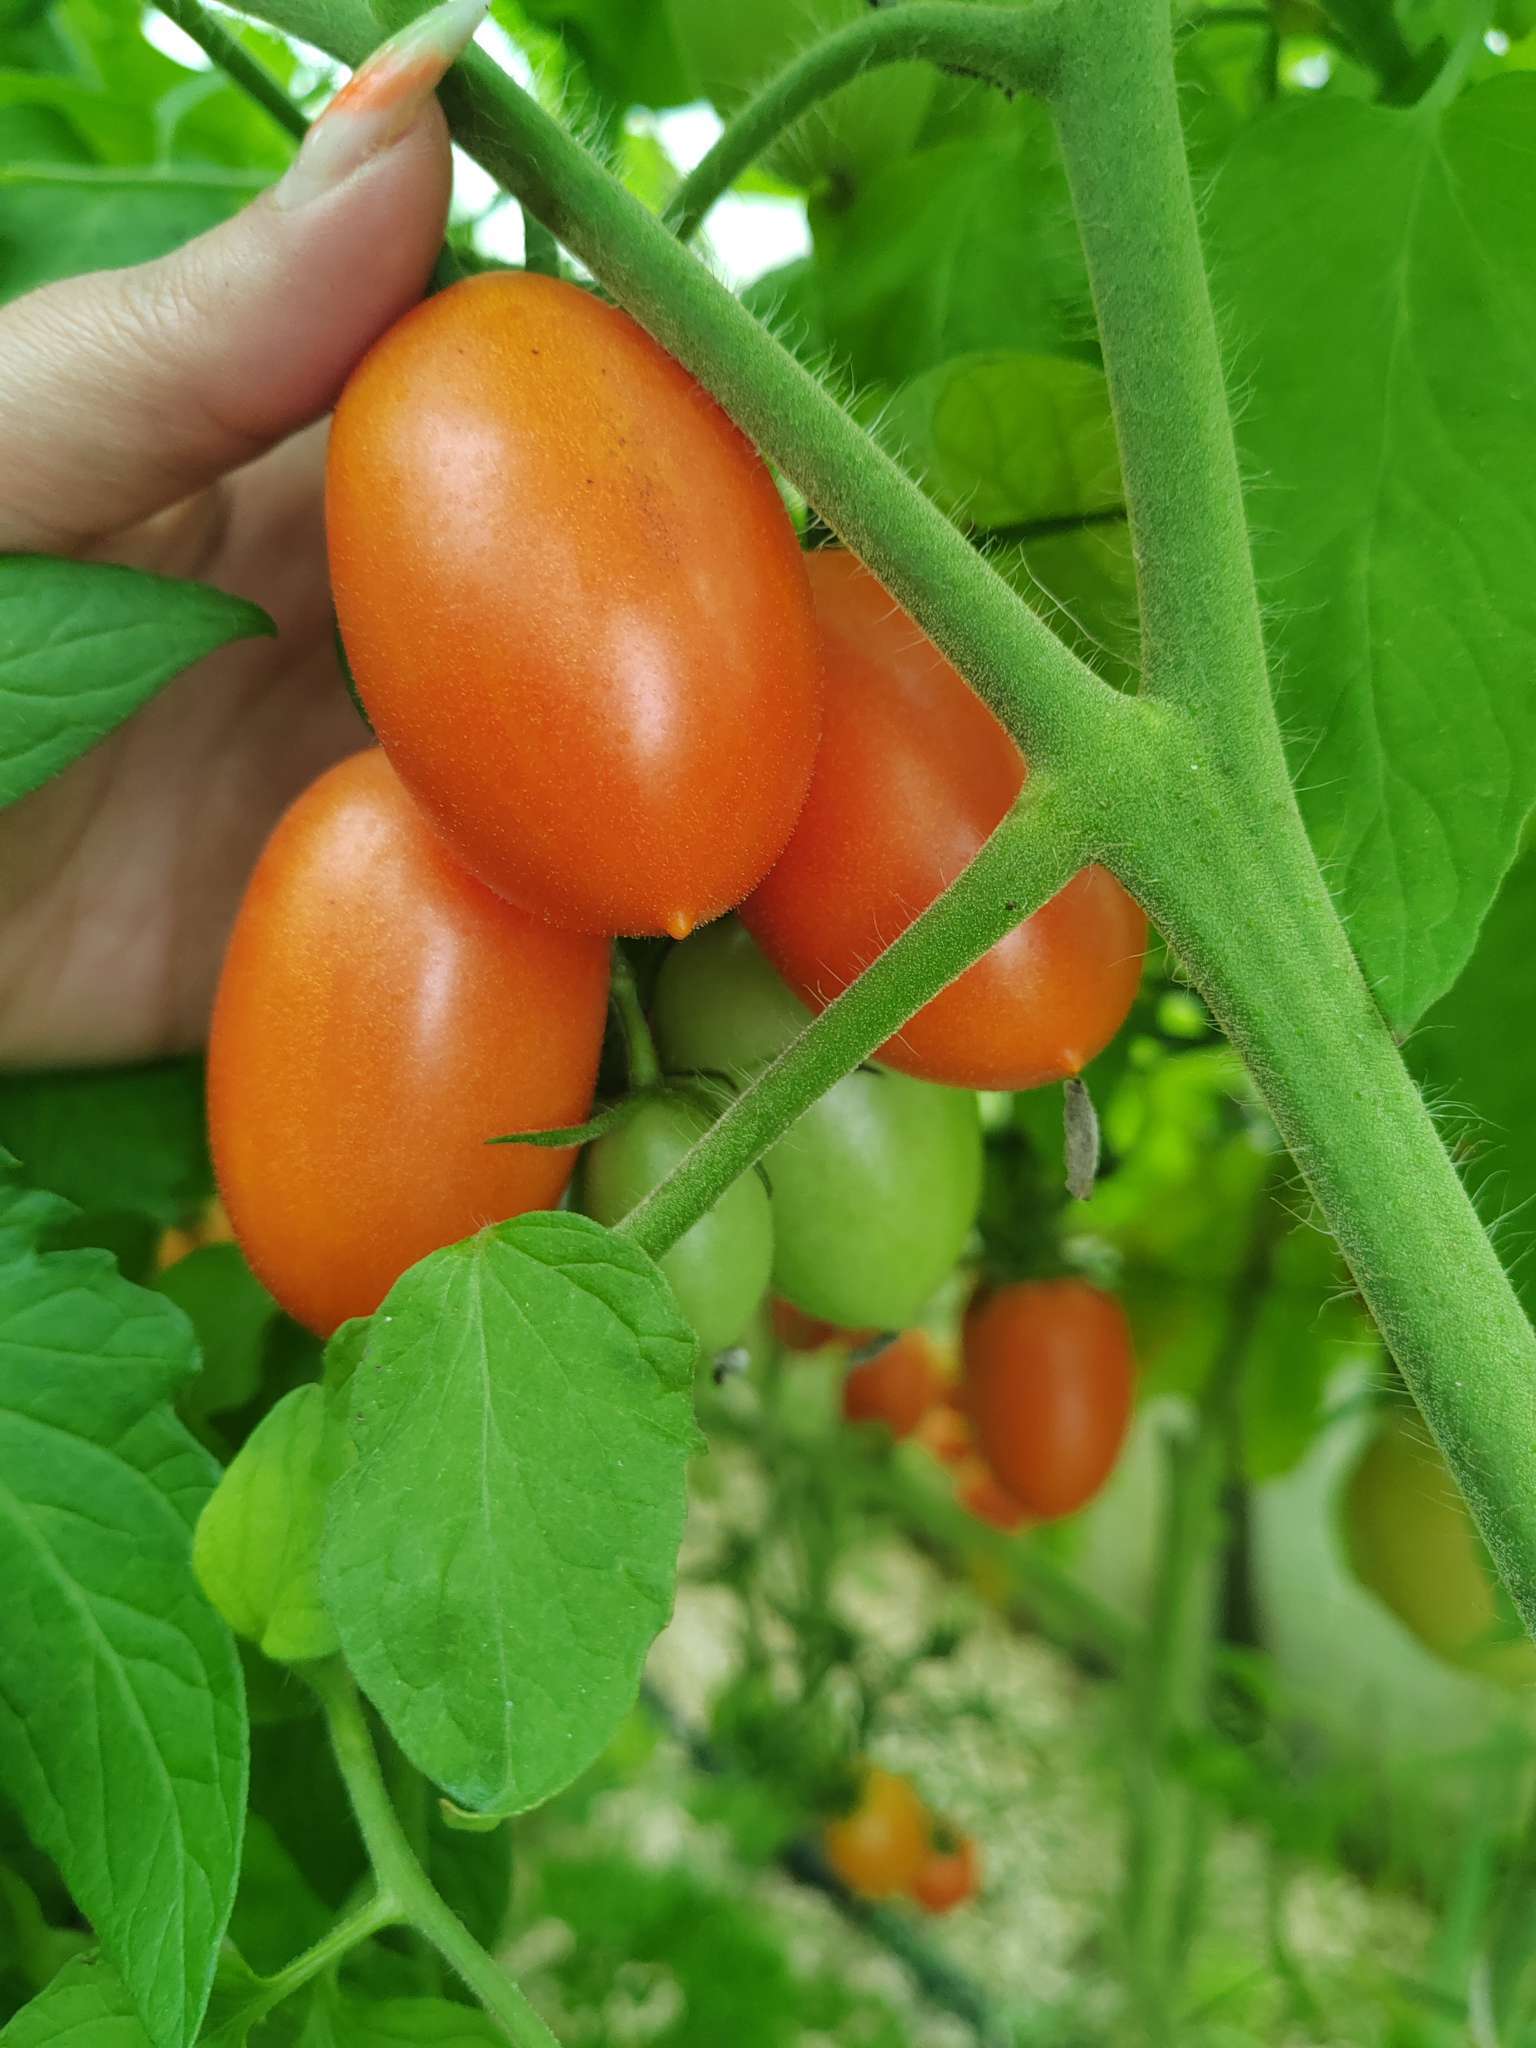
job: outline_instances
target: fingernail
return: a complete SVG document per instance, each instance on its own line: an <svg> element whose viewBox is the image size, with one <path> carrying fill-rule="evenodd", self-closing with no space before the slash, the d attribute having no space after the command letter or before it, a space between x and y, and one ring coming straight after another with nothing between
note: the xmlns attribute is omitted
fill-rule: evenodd
<svg viewBox="0 0 1536 2048"><path fill-rule="evenodd" d="M448 69L472 39L487 12L488 0L444 0L380 46L359 68L311 126L296 158L274 190L274 202L287 210L301 206L336 188L372 157L405 135Z"/></svg>

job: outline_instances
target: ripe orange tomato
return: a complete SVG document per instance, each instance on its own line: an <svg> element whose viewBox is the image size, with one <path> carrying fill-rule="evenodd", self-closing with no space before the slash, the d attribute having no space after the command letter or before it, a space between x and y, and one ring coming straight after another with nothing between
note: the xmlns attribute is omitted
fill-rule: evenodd
<svg viewBox="0 0 1536 2048"><path fill-rule="evenodd" d="M1009 1285L977 1295L966 1314L963 1332L962 1399L979 1448L1000 1485L1028 1515L1045 1521L1075 1512L1096 1494L1115 1465L1128 1425L1133 1401L1134 1363L1128 1324L1118 1301L1082 1280L1070 1277Z"/></svg>
<svg viewBox="0 0 1536 2048"><path fill-rule="evenodd" d="M1028 1524L1031 1518L1028 1511L1009 1493L982 1458L967 1455L956 1462L956 1499L975 1517L1007 1533L1014 1533Z"/></svg>
<svg viewBox="0 0 1536 2048"><path fill-rule="evenodd" d="M237 1237L256 1272L290 1314L324 1336L347 1318L372 1312L401 1272L429 1252L495 1221L555 1203L571 1171L572 1151L486 1144L500 1133L580 1121L590 1109L604 1022L608 974L605 941L556 931L512 908L458 868L377 750L347 759L311 785L280 821L253 874L228 947L209 1044L209 1122L220 1189Z"/></svg>
<svg viewBox="0 0 1536 2048"><path fill-rule="evenodd" d="M822 1845L831 1868L850 1890L866 1898L883 1898L909 1893L930 1848L929 1815L922 1800L908 1780L877 1767L867 1769L857 1804L848 1815L825 1824Z"/></svg>
<svg viewBox="0 0 1536 2048"><path fill-rule="evenodd" d="M935 1405L925 1414L914 1432L916 1439L940 1464L959 1467L970 1457L974 1449L974 1439L970 1424L966 1417L953 1406L946 1392Z"/></svg>
<svg viewBox="0 0 1536 2048"><path fill-rule="evenodd" d="M980 1883L980 1861L977 1846L973 1838L961 1837L948 1847L935 1846L922 1864L912 1887L912 1898L927 1911L934 1914L947 1913L975 1896Z"/></svg>
<svg viewBox="0 0 1536 2048"><path fill-rule="evenodd" d="M897 1439L911 1435L943 1396L944 1376L931 1338L918 1328L899 1335L872 1358L852 1368L843 1379L842 1406L845 1419L856 1423L883 1423Z"/></svg>
<svg viewBox="0 0 1536 2048"><path fill-rule="evenodd" d="M331 432L327 485L329 549L337 611L355 682L387 756L463 862L511 902L570 930L681 935L740 901L782 851L805 798L820 732L820 657L806 578L792 527L767 470L747 440L688 374L627 315L571 284L531 274L495 273L468 279L412 309L366 356L343 390Z"/></svg>
<svg viewBox="0 0 1536 2048"><path fill-rule="evenodd" d="M806 808L777 866L742 907L742 920L802 999L819 1007L831 1000L961 872L1008 809L1025 779L1025 762L1001 724L864 566L843 550L825 550L806 557L826 654L827 694L823 740ZM1143 913L1108 871L1092 865L924 1007L880 1050L878 1058L912 1075L966 1087L1020 1090L1075 1074L1109 1042L1126 1017L1139 982L1146 935Z"/></svg>

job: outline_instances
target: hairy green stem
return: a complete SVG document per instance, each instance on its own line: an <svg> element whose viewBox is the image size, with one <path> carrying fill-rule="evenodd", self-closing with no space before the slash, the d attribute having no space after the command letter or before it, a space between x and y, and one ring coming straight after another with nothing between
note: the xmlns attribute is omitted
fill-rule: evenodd
<svg viewBox="0 0 1536 2048"><path fill-rule="evenodd" d="M1277 830L1260 823L1247 793L1212 787L1186 732L1175 740L1122 850L1121 872L1175 937L1185 968L1227 1036L1239 1048L1291 1153L1334 1232L1366 1303L1461 1487L1527 1627L1536 1633L1536 1337L1365 981L1316 871L1302 866Z"/></svg>
<svg viewBox="0 0 1536 2048"><path fill-rule="evenodd" d="M239 2023L250 2027L322 1973L336 1966L354 1949L383 1929L399 1923L403 1916L400 1907L387 1890L382 1889L337 1921L319 1940L283 1968L266 1979L238 2015Z"/></svg>
<svg viewBox="0 0 1536 2048"><path fill-rule="evenodd" d="M1144 691L1196 709L1208 742L1226 758L1241 747L1288 790L1272 708L1237 455L1183 140L1165 5L1147 0L1077 0L1061 21L1063 43L1051 103L1092 285L1119 445L1140 593Z"/></svg>
<svg viewBox="0 0 1536 2048"><path fill-rule="evenodd" d="M655 1258L664 1253L831 1083L863 1061L934 995L1062 886L1083 862L1082 843L1054 788L1042 777L1031 777L1020 797L966 870L736 1098L668 1177L659 1183L619 1226Z"/></svg>
<svg viewBox="0 0 1536 2048"><path fill-rule="evenodd" d="M381 1889L399 1908L393 1917L421 1932L457 1973L516 2048L557 2048L556 2041L512 1977L485 1951L434 1888L413 1851L388 1796L377 1755L356 1688L339 1659L311 1667L308 1676L324 1707L335 1756Z"/></svg>
<svg viewBox="0 0 1536 2048"><path fill-rule="evenodd" d="M277 82L214 15L200 4L200 0L156 0L157 9L194 41L251 99L261 106L290 136L302 141L310 122Z"/></svg>
<svg viewBox="0 0 1536 2048"><path fill-rule="evenodd" d="M901 6L868 14L811 45L744 106L680 186L663 218L683 241L694 234L713 205L751 163L807 109L864 72L889 63L919 60L980 76L1009 91L1038 90L1046 78L1056 45L1055 17L1062 0L1035 0L1027 9L956 5L954 0L904 0Z"/></svg>
<svg viewBox="0 0 1536 2048"><path fill-rule="evenodd" d="M644 1013L633 968L622 941L614 940L611 951L610 1001L623 1039L629 1085L632 1091L655 1087L660 1079L660 1066L649 1025Z"/></svg>

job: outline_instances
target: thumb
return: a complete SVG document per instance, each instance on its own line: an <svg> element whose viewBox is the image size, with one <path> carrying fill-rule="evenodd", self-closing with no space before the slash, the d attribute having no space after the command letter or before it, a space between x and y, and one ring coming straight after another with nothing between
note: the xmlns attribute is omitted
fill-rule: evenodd
<svg viewBox="0 0 1536 2048"><path fill-rule="evenodd" d="M90 274L38 289L0 314L0 550L68 551L123 528L194 492L324 412L368 344L421 295L441 244L452 175L448 135L433 89L483 18L486 0L446 0L376 51L319 117L282 181L235 217L166 257L134 268Z"/></svg>

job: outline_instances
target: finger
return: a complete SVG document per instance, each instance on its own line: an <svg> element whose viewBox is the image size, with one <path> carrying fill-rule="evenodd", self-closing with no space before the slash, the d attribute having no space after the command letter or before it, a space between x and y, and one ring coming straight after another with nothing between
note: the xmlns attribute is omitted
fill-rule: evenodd
<svg viewBox="0 0 1536 2048"><path fill-rule="evenodd" d="M232 219L163 259L129 269L96 273L41 288L0 315L0 550L68 551L146 517L189 494L322 413L370 342L421 295L441 242L452 176L448 135L432 92L483 16L485 0L447 0L374 54L317 120L284 180Z"/></svg>

